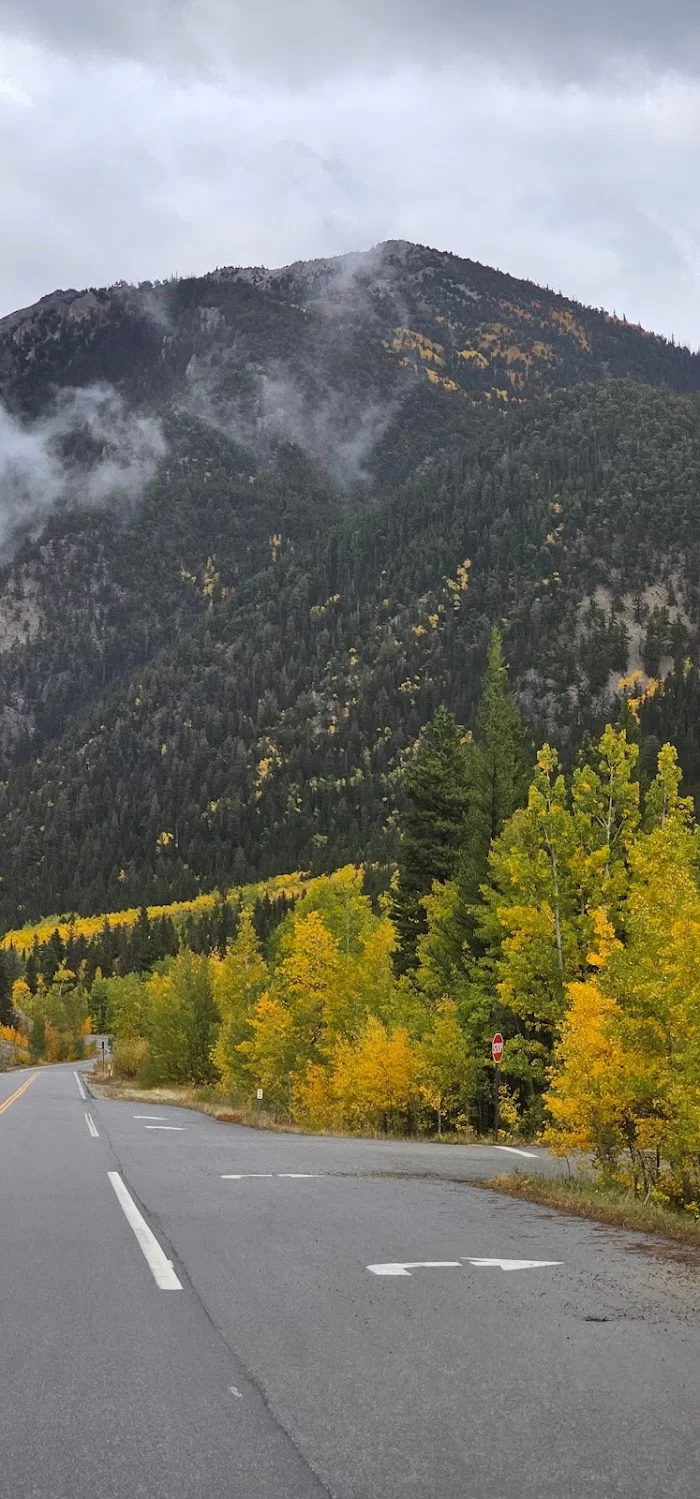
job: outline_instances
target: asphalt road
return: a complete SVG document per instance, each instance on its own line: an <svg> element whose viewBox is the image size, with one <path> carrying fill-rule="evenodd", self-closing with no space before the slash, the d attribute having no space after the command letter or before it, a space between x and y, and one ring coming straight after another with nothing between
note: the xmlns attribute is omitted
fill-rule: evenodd
<svg viewBox="0 0 700 1499"><path fill-rule="evenodd" d="M468 1182L515 1164L549 1171L546 1155L532 1162L486 1148L320 1139L246 1131L188 1111L82 1098L72 1067L0 1076L0 1491L19 1499L316 1499L589 1499L696 1499L700 1468L700 1272L678 1259L659 1256L645 1238L602 1228L476 1189Z"/></svg>

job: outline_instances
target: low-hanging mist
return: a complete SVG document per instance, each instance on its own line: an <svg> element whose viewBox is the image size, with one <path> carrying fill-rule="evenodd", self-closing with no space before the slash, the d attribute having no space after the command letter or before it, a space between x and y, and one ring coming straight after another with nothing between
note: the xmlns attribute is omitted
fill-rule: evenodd
<svg viewBox="0 0 700 1499"><path fill-rule="evenodd" d="M87 387L62 389L46 413L33 422L22 421L0 404L0 547L7 548L18 533L42 523L53 509L69 502L90 507L118 498L136 499L154 476L159 460L165 456L166 446L159 419L130 411L121 395L108 384L94 384Z"/></svg>

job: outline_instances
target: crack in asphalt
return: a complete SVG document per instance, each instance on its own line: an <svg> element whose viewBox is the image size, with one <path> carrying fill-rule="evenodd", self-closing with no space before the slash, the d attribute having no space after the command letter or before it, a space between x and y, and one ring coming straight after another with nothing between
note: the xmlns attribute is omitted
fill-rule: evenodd
<svg viewBox="0 0 700 1499"><path fill-rule="evenodd" d="M270 1419L288 1442L320 1491L330 1499L338 1499L337 1493L326 1484L272 1405L266 1390L231 1343L225 1331L217 1322L194 1282L187 1266L172 1244L160 1217L149 1208L140 1197L127 1173L104 1118L100 1116L103 1133L113 1159L133 1199L183 1281L183 1287L190 1291L199 1309L229 1355L243 1372L249 1384L259 1397ZM96 1098L87 1084L90 1097Z"/></svg>

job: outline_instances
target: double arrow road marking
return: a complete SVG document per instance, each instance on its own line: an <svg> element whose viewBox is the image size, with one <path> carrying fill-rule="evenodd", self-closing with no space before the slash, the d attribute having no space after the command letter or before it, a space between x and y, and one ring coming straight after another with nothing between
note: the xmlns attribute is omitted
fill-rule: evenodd
<svg viewBox="0 0 700 1499"><path fill-rule="evenodd" d="M463 1260L447 1262L395 1262L367 1265L368 1271L379 1276L410 1276L413 1271L419 1268L461 1268L465 1264L480 1268L498 1268L506 1272L547 1267L559 1265L563 1262L492 1258L476 1258L468 1257Z"/></svg>

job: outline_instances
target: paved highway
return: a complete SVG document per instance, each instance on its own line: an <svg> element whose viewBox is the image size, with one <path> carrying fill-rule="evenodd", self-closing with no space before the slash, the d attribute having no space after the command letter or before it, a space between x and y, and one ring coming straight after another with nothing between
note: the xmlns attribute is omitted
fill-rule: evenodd
<svg viewBox="0 0 700 1499"><path fill-rule="evenodd" d="M0 1489L15 1499L312 1499L599 1499L695 1499L700 1468L700 1270L654 1253L648 1240L556 1215L473 1188L468 1181L514 1164L551 1170L545 1155L532 1162L486 1148L320 1139L245 1131L190 1112L85 1097L73 1067L0 1075Z"/></svg>

